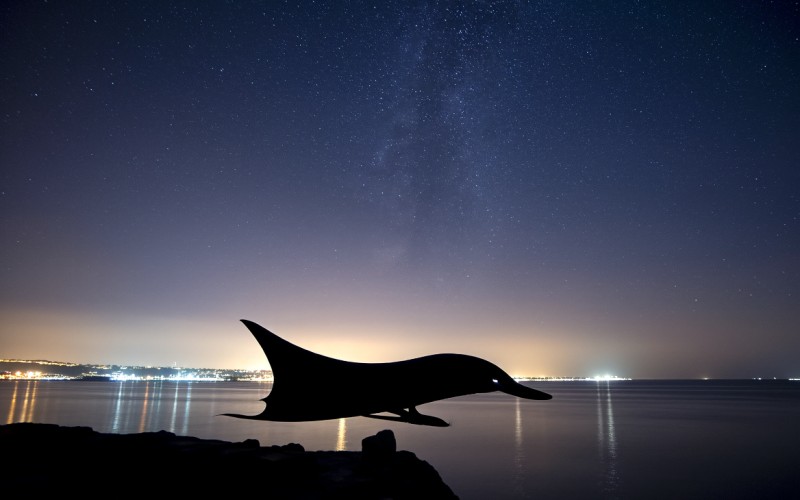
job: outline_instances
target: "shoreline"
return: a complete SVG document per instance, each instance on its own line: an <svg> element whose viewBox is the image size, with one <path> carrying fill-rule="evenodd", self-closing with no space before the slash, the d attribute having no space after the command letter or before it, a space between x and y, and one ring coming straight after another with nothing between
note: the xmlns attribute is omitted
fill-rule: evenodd
<svg viewBox="0 0 800 500"><path fill-rule="evenodd" d="M397 451L393 431L385 430L362 440L362 451L307 451L299 444L261 446L256 439L234 442L177 435L166 431L125 434L100 433L89 427L71 427L39 423L13 423L0 426L0 445L5 463L3 470L5 486L17 486L37 492L64 493L76 489L107 494L119 490L125 493L159 494L168 493L255 493L271 498L326 499L432 498L453 499L458 498L442 480L435 468L409 451Z"/></svg>

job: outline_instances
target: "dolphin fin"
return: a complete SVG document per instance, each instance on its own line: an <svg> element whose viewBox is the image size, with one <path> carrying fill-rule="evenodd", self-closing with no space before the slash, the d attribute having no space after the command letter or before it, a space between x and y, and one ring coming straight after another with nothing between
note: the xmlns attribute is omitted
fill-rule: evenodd
<svg viewBox="0 0 800 500"><path fill-rule="evenodd" d="M377 419L402 422L419 425L424 425L438 427L448 427L450 424L439 418L434 416L426 415L419 413L415 407L411 407L407 410L403 409L391 410L390 413L394 413L397 416L374 414L362 415L365 417Z"/></svg>

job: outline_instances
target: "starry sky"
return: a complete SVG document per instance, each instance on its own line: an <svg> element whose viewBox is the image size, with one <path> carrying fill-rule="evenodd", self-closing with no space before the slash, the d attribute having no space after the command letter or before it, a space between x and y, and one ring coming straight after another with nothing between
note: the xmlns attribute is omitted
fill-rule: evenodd
<svg viewBox="0 0 800 500"><path fill-rule="evenodd" d="M308 349L351 361L391 361L440 352L480 355L519 376L592 376L602 372L637 378L800 376L800 7L793 1L382 2L314 1L135 1L12 1L0 6L0 238L0 357L82 362L223 368L269 368L265 357L239 318L249 319Z"/></svg>

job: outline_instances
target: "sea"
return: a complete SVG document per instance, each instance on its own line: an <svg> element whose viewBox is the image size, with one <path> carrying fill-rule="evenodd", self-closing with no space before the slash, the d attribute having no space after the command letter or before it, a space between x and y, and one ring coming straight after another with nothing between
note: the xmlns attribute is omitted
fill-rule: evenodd
<svg viewBox="0 0 800 500"><path fill-rule="evenodd" d="M550 401L523 400L498 392L459 397L419 406L420 412L440 417L451 424L448 428L430 427L359 417L315 422L287 423L244 420L220 415L224 413L259 414L272 385L267 382L84 381L0 380L0 417L3 423L36 422L89 427L105 433L135 433L165 430L180 435L237 442L256 438L262 446L299 443L307 450L360 451L362 439L388 428L395 433L398 449L410 451L433 466L461 499L800 499L800 380L690 380L532 381L523 383L554 395ZM335 381L320 381L336 391Z"/></svg>

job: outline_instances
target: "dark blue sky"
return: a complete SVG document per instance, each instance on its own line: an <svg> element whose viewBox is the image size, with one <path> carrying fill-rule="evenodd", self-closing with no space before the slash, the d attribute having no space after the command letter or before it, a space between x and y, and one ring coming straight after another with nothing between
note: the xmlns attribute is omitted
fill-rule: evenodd
<svg viewBox="0 0 800 500"><path fill-rule="evenodd" d="M2 73L0 80L0 237L0 357L210 367L267 367L262 351L237 319L250 319L307 348L352 361L387 361L444 351L476 354L520 375L582 376L605 372L634 377L800 377L800 30L798 2L377 2L135 2L9 2L0 9Z"/></svg>

